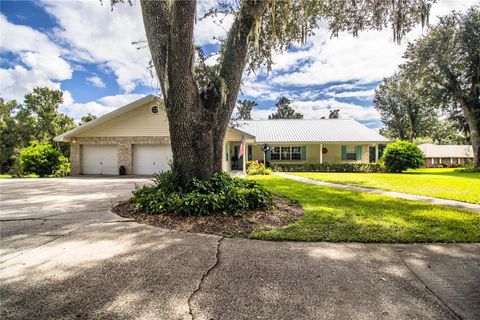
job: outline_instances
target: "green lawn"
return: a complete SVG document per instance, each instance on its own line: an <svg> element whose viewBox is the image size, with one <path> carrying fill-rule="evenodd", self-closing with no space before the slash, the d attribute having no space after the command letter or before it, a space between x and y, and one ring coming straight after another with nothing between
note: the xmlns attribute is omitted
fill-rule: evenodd
<svg viewBox="0 0 480 320"><path fill-rule="evenodd" d="M411 170L401 174L387 173L352 173L324 172L306 173L308 172L288 173L295 175L321 181L372 188L414 194L457 200L467 202L480 204L480 173L470 173L464 172L460 169L444 168L446 169L425 169Z"/></svg>
<svg viewBox="0 0 480 320"><path fill-rule="evenodd" d="M390 197L344 190L307 184L273 176L257 176L253 178L273 192L287 197L300 203L305 210L304 216L294 224L272 230L253 233L252 238L269 240L328 241L384 242L388 243L397 242L480 242L480 213L437 206L426 203L403 200Z"/></svg>
<svg viewBox="0 0 480 320"><path fill-rule="evenodd" d="M13 176L9 174L0 174L0 179L9 179L13 178ZM35 174L27 174L29 175L25 175L20 178L39 178L39 176Z"/></svg>

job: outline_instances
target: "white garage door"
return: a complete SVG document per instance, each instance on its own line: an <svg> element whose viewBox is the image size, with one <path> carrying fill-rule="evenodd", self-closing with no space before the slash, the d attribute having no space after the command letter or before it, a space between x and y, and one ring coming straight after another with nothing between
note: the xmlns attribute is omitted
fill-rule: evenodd
<svg viewBox="0 0 480 320"><path fill-rule="evenodd" d="M82 174L93 174L97 175L101 174L106 175L118 175L119 171L118 165L117 146L113 145L82 145L81 155L82 167Z"/></svg>
<svg viewBox="0 0 480 320"><path fill-rule="evenodd" d="M170 145L133 145L133 173L136 174L151 175L151 174L167 170L169 161L172 157Z"/></svg>

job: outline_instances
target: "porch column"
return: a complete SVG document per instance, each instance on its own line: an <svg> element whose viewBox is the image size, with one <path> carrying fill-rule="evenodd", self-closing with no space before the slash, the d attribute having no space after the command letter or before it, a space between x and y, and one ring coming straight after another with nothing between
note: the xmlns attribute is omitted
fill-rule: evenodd
<svg viewBox="0 0 480 320"><path fill-rule="evenodd" d="M323 144L320 144L320 164L323 164Z"/></svg>
<svg viewBox="0 0 480 320"><path fill-rule="evenodd" d="M450 158L450 164L453 164L453 158Z"/></svg>
<svg viewBox="0 0 480 320"><path fill-rule="evenodd" d="M248 146L245 142L244 151L244 152L242 164L242 168L243 174L246 174L246 163L248 159Z"/></svg>
<svg viewBox="0 0 480 320"><path fill-rule="evenodd" d="M439 164L442 164L442 158L439 158Z"/></svg>
<svg viewBox="0 0 480 320"><path fill-rule="evenodd" d="M378 149L378 144L375 144L375 163L378 163L379 150Z"/></svg>

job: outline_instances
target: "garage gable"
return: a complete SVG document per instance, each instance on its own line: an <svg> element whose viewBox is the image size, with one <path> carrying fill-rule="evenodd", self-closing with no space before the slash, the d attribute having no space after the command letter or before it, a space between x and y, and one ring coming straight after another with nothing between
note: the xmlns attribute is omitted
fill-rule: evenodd
<svg viewBox="0 0 480 320"><path fill-rule="evenodd" d="M168 122L165 110L162 102L158 101L152 101L141 105L132 110L129 111L89 129L77 135L79 137L110 137L133 136L169 136Z"/></svg>

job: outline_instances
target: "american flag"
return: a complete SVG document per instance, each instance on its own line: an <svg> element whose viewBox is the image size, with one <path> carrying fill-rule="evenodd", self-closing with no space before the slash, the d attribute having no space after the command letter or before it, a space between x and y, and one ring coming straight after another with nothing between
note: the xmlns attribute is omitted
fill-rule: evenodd
<svg viewBox="0 0 480 320"><path fill-rule="evenodd" d="M240 158L244 156L245 150L245 142L244 135L242 135L241 142L240 146L239 153L238 157Z"/></svg>

